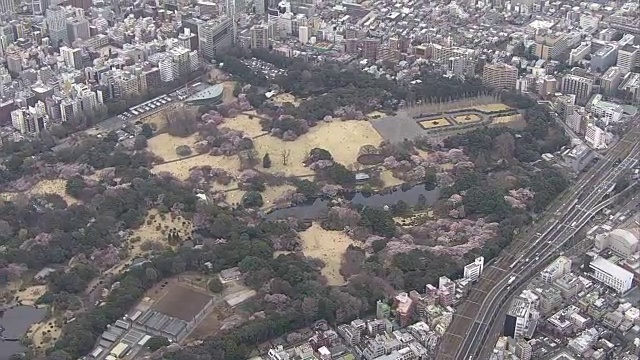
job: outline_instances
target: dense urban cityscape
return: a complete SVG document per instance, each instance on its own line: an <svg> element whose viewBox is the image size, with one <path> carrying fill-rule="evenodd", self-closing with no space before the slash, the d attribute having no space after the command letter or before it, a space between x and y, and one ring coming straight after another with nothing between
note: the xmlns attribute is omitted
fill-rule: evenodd
<svg viewBox="0 0 640 360"><path fill-rule="evenodd" d="M640 5L639 1L437 0L314 1L310 0L0 0L0 306L0 360L145 359L188 360L361 360L505 360L640 359L640 113Z"/></svg>

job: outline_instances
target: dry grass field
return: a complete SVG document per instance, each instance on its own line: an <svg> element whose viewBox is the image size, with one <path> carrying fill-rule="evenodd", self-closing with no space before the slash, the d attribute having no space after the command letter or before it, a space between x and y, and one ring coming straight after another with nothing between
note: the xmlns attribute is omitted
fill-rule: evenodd
<svg viewBox="0 0 640 360"><path fill-rule="evenodd" d="M172 136L166 133L162 133L153 137L148 140L148 150L161 157L166 161L170 161L181 158L176 153L175 149L179 146L186 145L192 147L197 140L197 135L192 135L184 138Z"/></svg>
<svg viewBox="0 0 640 360"><path fill-rule="evenodd" d="M106 271L109 274L119 274L127 268L134 258L144 256L152 250L143 250L142 245L148 241L152 241L160 244L165 247L171 246L167 240L170 230L176 229L181 239L185 240L191 233L193 228L191 221L185 219L180 216L173 218L168 214L164 214L164 219L156 209L151 209L148 213L142 226L132 231L131 235L126 239L122 246L128 246L129 253L127 257L121 260L119 264Z"/></svg>
<svg viewBox="0 0 640 360"><path fill-rule="evenodd" d="M240 163L237 156L212 156L208 154L199 155L179 161L157 165L153 167L152 172L156 173L163 172L169 172L179 179L184 180L188 178L190 169L199 166L208 165L217 168L221 168L236 176L239 173Z"/></svg>
<svg viewBox="0 0 640 360"><path fill-rule="evenodd" d="M48 290L47 285L35 285L26 288L20 291L17 291L14 296L15 299L22 302L23 305L32 306L34 305L36 300Z"/></svg>
<svg viewBox="0 0 640 360"><path fill-rule="evenodd" d="M438 119L433 119L420 121L418 122L420 126L427 130L432 129L444 127L453 125L445 118L436 118Z"/></svg>
<svg viewBox="0 0 640 360"><path fill-rule="evenodd" d="M290 103L297 107L300 103L300 100L295 97L295 96L288 93L282 93L277 95L272 99L274 102L281 103Z"/></svg>
<svg viewBox="0 0 640 360"><path fill-rule="evenodd" d="M513 115L496 117L492 119L492 124L508 124L510 123L519 121L521 119L521 115L517 114L519 115Z"/></svg>
<svg viewBox="0 0 640 360"><path fill-rule="evenodd" d="M496 104L476 105L472 107L474 108L481 111L487 111L489 112L494 111L507 110L511 109L511 108L504 104L500 103L494 103Z"/></svg>
<svg viewBox="0 0 640 360"><path fill-rule="evenodd" d="M325 265L321 272L327 279L329 285L339 286L344 284L345 280L339 272L342 257L349 245L354 244L355 241L342 232L324 230L316 222L309 228L299 234L302 241L304 255L310 257L317 258L323 261Z"/></svg>
<svg viewBox="0 0 640 360"><path fill-rule="evenodd" d="M62 331L61 327L58 326L53 318L46 321L36 323L32 325L27 332L27 336L30 337L37 351L43 351L53 346L57 340L60 336Z"/></svg>
<svg viewBox="0 0 640 360"><path fill-rule="evenodd" d="M29 196L38 195L51 194L55 194L59 195L69 204L73 204L78 202L77 200L66 194L65 188L66 184L66 180L60 179L53 180L42 180L40 181L30 189L21 194ZM0 193L0 198L10 201L16 197L19 193L8 193Z"/></svg>
<svg viewBox="0 0 640 360"><path fill-rule="evenodd" d="M304 176L313 174L313 171L304 166L303 162L311 149L318 147L328 150L333 156L336 161L347 166L355 163L360 147L367 144L378 146L382 139L368 121L336 121L328 123L320 123L294 141L284 141L269 135L260 136L253 139L255 148L261 158L268 151L272 160L272 167L264 170L273 173L282 173L293 176ZM264 134L260 126L258 117L250 119L245 115L232 119L227 119L224 126L235 130L242 131L250 136L256 136ZM284 152L289 153L287 165L283 165L282 156ZM240 164L234 159L233 164L222 164L237 169Z"/></svg>
<svg viewBox="0 0 640 360"><path fill-rule="evenodd" d="M458 124L465 124L477 122L482 120L482 119L479 115L475 114L467 114L469 115L465 115L455 116L454 119Z"/></svg>

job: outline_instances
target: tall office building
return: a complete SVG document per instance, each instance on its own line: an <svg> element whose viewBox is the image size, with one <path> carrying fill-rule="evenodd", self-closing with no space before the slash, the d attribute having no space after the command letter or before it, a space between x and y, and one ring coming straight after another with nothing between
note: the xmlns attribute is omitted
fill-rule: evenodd
<svg viewBox="0 0 640 360"><path fill-rule="evenodd" d="M66 21L66 14L64 8L54 5L48 8L46 12L46 23L49 35L50 41L52 46L57 48L61 44L65 44L69 45L69 41L68 37Z"/></svg>
<svg viewBox="0 0 640 360"><path fill-rule="evenodd" d="M627 72L623 73L623 71L620 67L616 66L612 66L601 76L600 81L600 89L601 93L610 96L615 96L618 88L624 76Z"/></svg>
<svg viewBox="0 0 640 360"><path fill-rule="evenodd" d="M562 92L565 94L572 94L576 95L576 102L583 104L588 100L591 95L592 90L594 81L590 78L580 76L578 75L571 74L565 75L562 79Z"/></svg>
<svg viewBox="0 0 640 360"><path fill-rule="evenodd" d="M70 43L78 39L86 40L90 38L90 26L89 22L86 18L82 17L83 18L72 18L67 21L67 26L68 38Z"/></svg>
<svg viewBox="0 0 640 360"><path fill-rule="evenodd" d="M205 59L211 60L219 49L228 47L233 44L233 26L232 19L226 16L205 22L198 22L196 30L198 35L199 49Z"/></svg>
<svg viewBox="0 0 640 360"><path fill-rule="evenodd" d="M13 0L0 0L0 14L4 14L11 13L15 12L15 4Z"/></svg>
<svg viewBox="0 0 640 360"><path fill-rule="evenodd" d="M304 44L308 43L309 39L309 27L307 26L300 26L298 29L298 34L299 41L303 44Z"/></svg>
<svg viewBox="0 0 640 360"><path fill-rule="evenodd" d="M539 316L537 309L539 301L537 295L525 290L522 294L513 301L506 315L506 316L503 328L503 335L511 337L517 340L523 337L531 336L536 327Z"/></svg>
<svg viewBox="0 0 640 360"><path fill-rule="evenodd" d="M269 48L269 26L266 24L255 24L251 29L251 48L257 49L262 48Z"/></svg>
<svg viewBox="0 0 640 360"><path fill-rule="evenodd" d="M89 10L93 4L93 1L91 0L71 0L70 3L70 5L76 8L80 8L85 10Z"/></svg>
<svg viewBox="0 0 640 360"><path fill-rule="evenodd" d="M486 64L483 69L482 81L485 86L497 89L515 89L518 75L518 70L516 67L506 64L501 63L499 64Z"/></svg>
<svg viewBox="0 0 640 360"><path fill-rule="evenodd" d="M618 55L616 64L619 69L625 74L631 72L637 65L640 60L640 47L630 45L626 45L618 50Z"/></svg>

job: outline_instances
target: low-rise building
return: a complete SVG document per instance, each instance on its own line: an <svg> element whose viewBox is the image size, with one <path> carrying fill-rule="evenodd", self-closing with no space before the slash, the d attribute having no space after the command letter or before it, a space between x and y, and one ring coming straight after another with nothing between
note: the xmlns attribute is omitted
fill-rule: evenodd
<svg viewBox="0 0 640 360"><path fill-rule="evenodd" d="M633 277L633 273L632 273L617 265L616 265L601 257L598 257L590 262L589 266L592 271L592 276L597 280L616 291L620 293L623 293L627 291L632 287Z"/></svg>

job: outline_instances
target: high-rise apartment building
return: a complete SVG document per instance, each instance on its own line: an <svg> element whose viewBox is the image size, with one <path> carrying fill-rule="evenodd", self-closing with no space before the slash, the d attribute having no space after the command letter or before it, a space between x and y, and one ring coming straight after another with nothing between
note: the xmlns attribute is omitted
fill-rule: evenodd
<svg viewBox="0 0 640 360"><path fill-rule="evenodd" d="M618 88L618 92L626 99L630 100L636 103L640 103L640 73L628 73L623 79L620 84Z"/></svg>
<svg viewBox="0 0 640 360"><path fill-rule="evenodd" d="M579 32L567 34L568 33L541 34L536 34L535 39L536 44L535 51L535 55L544 60L555 59L566 51L579 43L582 39Z"/></svg>
<svg viewBox="0 0 640 360"><path fill-rule="evenodd" d="M474 262L469 264L464 267L464 278L469 280L473 282L477 281L481 275L483 271L484 263L484 257L481 256L475 259Z"/></svg>
<svg viewBox="0 0 640 360"><path fill-rule="evenodd" d="M586 57L586 55L590 54L591 50L592 47L591 42L585 41L575 48L570 51L568 63L570 64L568 65L574 65L578 62L582 60Z"/></svg>
<svg viewBox="0 0 640 360"><path fill-rule="evenodd" d="M21 133L24 134L37 134L44 130L48 122L48 117L44 103L38 102L32 107L18 109L11 112L11 118L13 127Z"/></svg>
<svg viewBox="0 0 640 360"><path fill-rule="evenodd" d="M554 281L559 278L563 275L571 271L571 266L572 262L569 258L564 256L561 256L556 259L542 271L540 275L543 282L550 285Z"/></svg>
<svg viewBox="0 0 640 360"><path fill-rule="evenodd" d="M62 57L66 66L76 69L82 69L82 60L81 49L77 48L71 48L64 46L59 50Z"/></svg>
<svg viewBox="0 0 640 360"><path fill-rule="evenodd" d="M169 56L158 62L159 73L160 71L160 77L163 82L170 82L176 80L176 76L175 75L177 71L175 67L177 66Z"/></svg>
<svg viewBox="0 0 640 360"><path fill-rule="evenodd" d="M506 64L499 63L501 64L486 64L483 69L482 81L485 86L497 89L515 89L518 75L518 70L516 67Z"/></svg>
<svg viewBox="0 0 640 360"><path fill-rule="evenodd" d="M380 300L378 300L376 306L376 318L379 319L385 319L389 318L390 314L390 306L384 302Z"/></svg>
<svg viewBox="0 0 640 360"><path fill-rule="evenodd" d="M578 111L579 107L575 105L568 105L565 110L565 122L570 129L577 134L581 134L584 133L584 126L583 115Z"/></svg>
<svg viewBox="0 0 640 360"><path fill-rule="evenodd" d="M172 59L175 64L176 71L175 76L177 78L183 77L187 75L192 71L191 66L191 55L189 50L183 47L179 47L170 49L169 53L171 54Z"/></svg>
<svg viewBox="0 0 640 360"><path fill-rule="evenodd" d="M585 142L593 148L598 149L602 149L606 148L607 144L607 135L605 131L596 125L591 123L592 124L587 124L585 131Z"/></svg>
<svg viewBox="0 0 640 360"><path fill-rule="evenodd" d="M378 55L378 51L381 43L380 39L374 38L367 38L362 41L362 56L367 59L376 61Z"/></svg>

